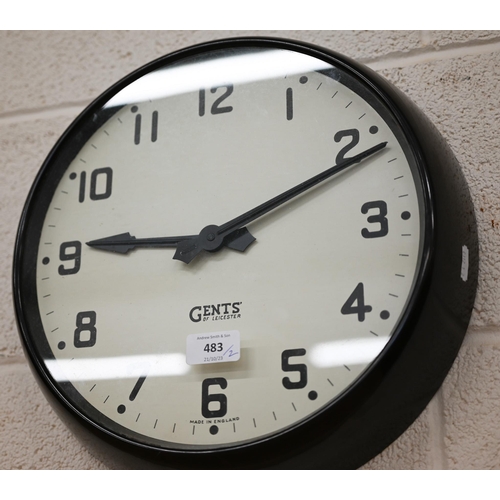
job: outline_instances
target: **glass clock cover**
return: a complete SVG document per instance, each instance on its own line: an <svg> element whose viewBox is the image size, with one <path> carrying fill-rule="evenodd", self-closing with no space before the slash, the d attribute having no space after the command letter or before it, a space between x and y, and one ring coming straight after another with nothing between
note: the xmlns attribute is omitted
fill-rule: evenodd
<svg viewBox="0 0 500 500"><path fill-rule="evenodd" d="M112 436L117 443L174 456L235 453L276 442L287 443L319 421L336 422L336 415L347 415L341 401L358 401L381 375L409 337L410 320L416 320L433 250L433 209L425 164L409 127L386 95L355 69L325 53L283 42L245 41L204 45L156 61L118 83L88 108L67 131L45 163L35 183L22 220L18 250L21 329L37 370L52 394L96 432ZM460 270L469 273L471 245L460 245Z"/></svg>

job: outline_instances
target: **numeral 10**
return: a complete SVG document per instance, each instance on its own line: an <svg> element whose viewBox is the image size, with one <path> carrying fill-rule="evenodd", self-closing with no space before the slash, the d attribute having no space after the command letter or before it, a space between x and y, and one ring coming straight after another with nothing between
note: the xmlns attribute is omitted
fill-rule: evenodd
<svg viewBox="0 0 500 500"><path fill-rule="evenodd" d="M90 183L89 198L94 201L106 199L110 197L112 192L112 186L113 172L110 166L93 170L90 176ZM79 202L83 203L85 200L87 188L87 173L83 170L80 175L79 192ZM72 174L72 179L76 178L76 174Z"/></svg>

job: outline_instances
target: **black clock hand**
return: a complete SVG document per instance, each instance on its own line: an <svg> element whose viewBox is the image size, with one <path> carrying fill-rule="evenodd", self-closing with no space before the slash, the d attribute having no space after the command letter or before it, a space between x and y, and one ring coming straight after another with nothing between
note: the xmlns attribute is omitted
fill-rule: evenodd
<svg viewBox="0 0 500 500"><path fill-rule="evenodd" d="M174 247L181 241L188 241L192 239L198 238L198 235L169 237L141 238L137 238L129 233L120 234L90 241L85 244L91 247L106 251L125 254L137 248L151 248ZM234 231L227 237L224 245L235 250L244 251L249 244L256 239L250 234L246 228L242 228Z"/></svg>
<svg viewBox="0 0 500 500"><path fill-rule="evenodd" d="M197 235L193 236L164 237L150 238L137 238L129 233L123 233L116 235L95 240L85 243L89 246L102 250L125 254L136 248L176 247L179 242L199 237Z"/></svg>
<svg viewBox="0 0 500 500"><path fill-rule="evenodd" d="M202 250L215 251L223 246L243 252L255 239L248 230L245 225L337 173L359 162L384 148L388 144L384 142L367 150L332 167L251 210L228 222L221 226L210 225L205 228L198 235L148 238L137 238L129 233L124 233L87 242L89 246L102 250L125 254L136 248L147 248L176 247L177 249L173 258L189 264Z"/></svg>
<svg viewBox="0 0 500 500"><path fill-rule="evenodd" d="M332 176L369 157L386 147L387 142L382 142L351 158L345 159L336 165L318 174L254 208L220 226L210 225L203 229L198 236L178 242L176 251L173 258L189 264L202 250L213 252L225 245L243 252L255 239L244 226L276 208Z"/></svg>

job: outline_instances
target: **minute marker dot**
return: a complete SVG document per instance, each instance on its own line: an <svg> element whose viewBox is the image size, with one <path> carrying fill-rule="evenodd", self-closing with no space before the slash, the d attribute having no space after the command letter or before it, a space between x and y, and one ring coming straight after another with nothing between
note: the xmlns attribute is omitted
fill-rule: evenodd
<svg viewBox="0 0 500 500"><path fill-rule="evenodd" d="M318 393L315 391L310 391L308 395L308 398L311 400L316 400L318 396Z"/></svg>

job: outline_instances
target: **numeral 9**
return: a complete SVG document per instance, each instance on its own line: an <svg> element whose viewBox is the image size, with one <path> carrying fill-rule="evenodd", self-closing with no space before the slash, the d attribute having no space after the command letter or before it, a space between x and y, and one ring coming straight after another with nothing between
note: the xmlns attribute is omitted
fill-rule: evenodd
<svg viewBox="0 0 500 500"><path fill-rule="evenodd" d="M61 261L73 261L73 267L70 268L66 268L62 265L59 266L58 271L61 276L68 275L76 274L80 270L81 260L81 242L77 241L63 242L60 247L59 257Z"/></svg>

